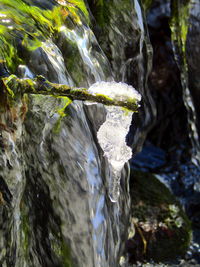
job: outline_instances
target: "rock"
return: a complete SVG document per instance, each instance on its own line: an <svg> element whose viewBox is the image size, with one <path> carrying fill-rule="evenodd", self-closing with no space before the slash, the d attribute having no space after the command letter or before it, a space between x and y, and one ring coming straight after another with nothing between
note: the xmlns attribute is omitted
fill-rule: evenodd
<svg viewBox="0 0 200 267"><path fill-rule="evenodd" d="M188 74L189 88L191 92L193 98L195 109L197 116L197 121L198 133L200 136L200 115L199 117L200 111L199 102L200 92L199 88L200 82L200 72L199 68L200 60L200 51L199 47L200 43L200 23L199 19L200 13L200 2L196 0L192 3L190 10L189 26L187 38L186 48L187 58L188 70Z"/></svg>
<svg viewBox="0 0 200 267"><path fill-rule="evenodd" d="M185 254L191 238L191 225L179 202L175 198L166 186L156 179L154 175L133 170L131 172L131 182L130 193L132 198L131 213L131 219L135 229L135 234L127 242L126 251L129 257L129 262L134 263L137 261L152 260L156 262L171 260L175 259L179 256Z"/></svg>
<svg viewBox="0 0 200 267"><path fill-rule="evenodd" d="M152 2L152 4L146 15L147 17L147 23L151 44L153 48L153 60L152 69L148 81L148 85L156 104L157 118L150 133L149 132L148 138L153 144L169 151L169 148L180 146L187 141L187 127L184 126L187 124L187 116L186 111L182 97L182 88L180 76L180 72L175 59L171 37L170 22L171 13L170 0L157 0Z"/></svg>
<svg viewBox="0 0 200 267"><path fill-rule="evenodd" d="M131 165L134 169L138 169L146 172L148 171L152 172L152 171L163 167L166 163L166 155L165 151L153 145L149 142L145 142L145 143L141 152L131 159L130 163Z"/></svg>

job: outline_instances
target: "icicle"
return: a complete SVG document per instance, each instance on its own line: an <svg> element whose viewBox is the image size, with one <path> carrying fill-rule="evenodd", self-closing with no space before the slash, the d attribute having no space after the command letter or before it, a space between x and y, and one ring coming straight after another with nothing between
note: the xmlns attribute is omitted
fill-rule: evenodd
<svg viewBox="0 0 200 267"><path fill-rule="evenodd" d="M131 124L132 116L133 112L119 107L114 106L106 107L107 111L106 121L102 124L97 134L98 141L101 147L111 166L111 179L109 185L109 192L110 198L112 202L117 202L119 195L119 189L120 183L121 171L125 164L132 156L132 152L131 148L126 145L126 136L129 130ZM116 100L125 101L130 98L136 101L136 103L141 100L141 96L133 87L128 85L124 83L108 82L99 82L101 83L96 83L89 88L90 93L98 94L103 94Z"/></svg>

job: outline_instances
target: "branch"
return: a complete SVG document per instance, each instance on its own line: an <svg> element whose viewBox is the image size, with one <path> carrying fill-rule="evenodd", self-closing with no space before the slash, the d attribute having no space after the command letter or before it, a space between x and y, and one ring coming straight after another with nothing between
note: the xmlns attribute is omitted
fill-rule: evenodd
<svg viewBox="0 0 200 267"><path fill-rule="evenodd" d="M20 94L37 94L57 96L63 96L67 97L72 100L81 100L85 101L85 100L94 102L103 103L101 104L123 107L129 110L136 112L138 108L138 99L129 98L127 97L126 101L122 100L117 100L105 95L96 93L91 93L85 88L74 88L67 85L58 84L49 82L42 76L38 76L34 79L30 79L26 78L21 79L14 75L10 75L7 77L2 77L1 79L3 83L4 87L8 94L13 97Z"/></svg>

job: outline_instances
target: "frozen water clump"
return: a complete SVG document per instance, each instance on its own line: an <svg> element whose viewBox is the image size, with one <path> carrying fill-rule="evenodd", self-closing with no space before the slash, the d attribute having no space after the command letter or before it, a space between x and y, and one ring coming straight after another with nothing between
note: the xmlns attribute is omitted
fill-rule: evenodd
<svg viewBox="0 0 200 267"><path fill-rule="evenodd" d="M108 159L113 168L118 171L121 171L125 163L131 158L132 154L131 148L126 145L126 140L125 140L127 133L128 133L132 118L132 112L128 112L121 109L123 108L111 106L113 107L106 107L108 112L106 117L106 121L101 126L97 134L98 140L104 152L104 154Z"/></svg>
<svg viewBox="0 0 200 267"><path fill-rule="evenodd" d="M126 136L129 130L130 125L132 120L132 111L125 110L119 107L111 106L110 107L106 106L107 112L106 120L101 126L97 134L98 141L106 156L112 168L112 177L110 181L110 197L113 202L117 201L119 194L119 187L120 181L121 171L124 165L132 156L132 152L131 148L126 145ZM125 101L131 98L137 102L141 100L141 96L133 87L128 85L124 83L108 82L99 82L101 83L96 83L89 88L89 92L95 94L103 94L107 96L116 100Z"/></svg>
<svg viewBox="0 0 200 267"><path fill-rule="evenodd" d="M110 197L113 202L117 201L119 194L119 190L121 171L124 165L132 156L132 152L131 148L126 145L126 136L129 130L132 118L132 112L128 112L119 107L106 107L107 111L106 121L102 125L99 130L97 134L98 141L100 145L104 152L104 155L107 157L112 169L112 176L110 180L109 191Z"/></svg>
<svg viewBox="0 0 200 267"><path fill-rule="evenodd" d="M131 86L125 83L119 82L120 83L112 82L107 82L101 81L103 82L98 82L92 85L88 90L91 94L102 94L107 96L116 100L122 101L126 101L131 98L136 100L135 101L137 102L141 100L141 95Z"/></svg>

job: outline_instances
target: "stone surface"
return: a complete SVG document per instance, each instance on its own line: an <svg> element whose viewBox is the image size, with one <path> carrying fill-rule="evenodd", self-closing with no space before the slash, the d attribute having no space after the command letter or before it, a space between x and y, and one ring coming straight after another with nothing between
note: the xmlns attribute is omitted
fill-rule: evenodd
<svg viewBox="0 0 200 267"><path fill-rule="evenodd" d="M145 173L139 171L131 170L131 181L130 192L132 201L131 208L131 212L132 224L135 230L135 234L127 241L127 247L126 247L130 262L149 260L153 260L156 262L172 260L185 253L189 245L191 234L191 226L190 222L179 203L172 194L167 187L151 174Z"/></svg>

